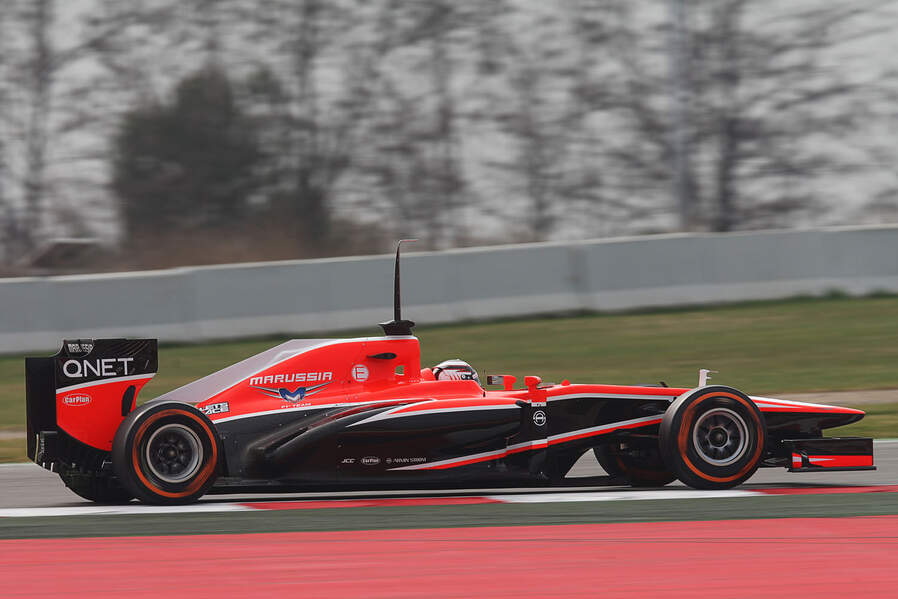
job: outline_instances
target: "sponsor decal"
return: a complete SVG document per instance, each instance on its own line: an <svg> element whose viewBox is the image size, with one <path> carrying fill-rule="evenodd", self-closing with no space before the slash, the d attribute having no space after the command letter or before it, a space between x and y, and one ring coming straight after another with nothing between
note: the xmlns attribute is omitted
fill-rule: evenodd
<svg viewBox="0 0 898 599"><path fill-rule="evenodd" d="M278 374L274 375L256 376L250 379L250 386L275 385L290 383L315 382L320 382L331 381L333 378L333 372L295 372L297 373Z"/></svg>
<svg viewBox="0 0 898 599"><path fill-rule="evenodd" d="M355 381L360 382L364 382L368 380L369 376L369 371L367 367L363 364L358 364L352 367L352 377Z"/></svg>
<svg viewBox="0 0 898 599"><path fill-rule="evenodd" d="M369 466L378 465L381 461L380 457L372 456L366 456L361 459L361 464Z"/></svg>
<svg viewBox="0 0 898 599"><path fill-rule="evenodd" d="M308 387L302 386L296 388L292 390L286 387L272 388L273 387L252 386L265 395L272 398L284 400L293 403L301 402L306 397L312 395L322 390L321 389L331 383L329 382Z"/></svg>
<svg viewBox="0 0 898 599"><path fill-rule="evenodd" d="M225 413L229 412L229 402L221 402L207 405L199 409L205 414L209 415Z"/></svg>
<svg viewBox="0 0 898 599"><path fill-rule="evenodd" d="M133 365L134 357L128 357L126 358L106 358L91 360L81 360L71 359L64 362L62 368L63 372L66 377L75 379L79 378L96 377L101 378L123 376L133 373L134 369ZM122 364L122 372L117 372L116 364Z"/></svg>
<svg viewBox="0 0 898 599"><path fill-rule="evenodd" d="M534 424L538 426L542 426L546 424L547 418L545 412L541 410L534 412L533 419Z"/></svg>
<svg viewBox="0 0 898 599"><path fill-rule="evenodd" d="M82 406L90 404L93 398L89 395L84 393L73 393L66 395L63 399L63 403L68 406Z"/></svg>
<svg viewBox="0 0 898 599"><path fill-rule="evenodd" d="M69 353L80 353L87 354L91 352L94 346L92 342L67 342L66 345Z"/></svg>
<svg viewBox="0 0 898 599"><path fill-rule="evenodd" d="M396 458L389 458L385 461L389 464L417 464L426 462L426 457L398 457Z"/></svg>
<svg viewBox="0 0 898 599"><path fill-rule="evenodd" d="M344 458L341 463L344 464L354 464L356 460L354 459L356 458Z"/></svg>

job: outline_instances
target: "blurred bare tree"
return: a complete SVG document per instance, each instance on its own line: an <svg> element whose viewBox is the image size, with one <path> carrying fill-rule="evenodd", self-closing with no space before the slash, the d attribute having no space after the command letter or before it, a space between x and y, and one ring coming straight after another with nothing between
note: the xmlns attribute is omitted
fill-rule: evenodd
<svg viewBox="0 0 898 599"><path fill-rule="evenodd" d="M470 13L463 12L463 4L447 0L429 0L419 3L419 20L415 28L415 36L430 45L427 60L418 67L431 74L431 87L435 102L429 152L425 156L431 155L426 172L432 187L427 190L431 194L434 214L444 213L448 218L449 246L457 245L465 233L460 211L465 183L459 159L460 145L457 118L457 107L453 87L456 77L451 35L455 30L465 26ZM440 221L432 218L429 236L434 244L440 244L440 232L436 227Z"/></svg>
<svg viewBox="0 0 898 599"><path fill-rule="evenodd" d="M101 232L113 239L142 218L129 211L138 195L146 206L164 202L178 223L204 222L245 233L242 243L255 260L269 256L260 240L283 239L273 256L322 255L353 246L357 239L416 235L433 249L489 241L517 241L677 230L719 230L838 222L863 218L844 208L833 183L875 172L858 193L878 202L866 215L888 215L889 186L881 181L895 155L895 144L881 143L871 159L867 130L885 122L888 99L845 65L859 63L852 44L879 38L898 15L877 14L883 0L864 0L844 6L816 0L798 6L766 0L669 0L665 4L624 0L568 0L560 4L507 0L476 3L386 0L80 0L80 11L58 0L7 0L0 7L0 215L6 255L21 254L51 232ZM194 191L165 192L160 175L135 156L161 151L163 133L153 132L183 107L184 80L223 96L235 120L219 127L228 132L239 122L253 140L249 158L230 168L235 195L219 193L203 165L180 158L174 162L196 174ZM212 134L181 119L178 132L201 137ZM98 219L98 201L122 222ZM165 143L187 150L190 140L172 135ZM215 146L225 154L236 149L223 141ZM171 195L200 199L169 203ZM199 71L220 76L193 79Z"/></svg>
<svg viewBox="0 0 898 599"><path fill-rule="evenodd" d="M529 24L532 35L523 37L501 22L493 25L494 42L490 47L494 75L501 82L492 88L495 96L484 116L497 124L499 133L509 142L511 149L493 159L489 164L507 173L506 193L513 198L521 198L504 214L508 220L521 226L525 240L543 240L551 237L558 227L576 225L582 230L599 231L634 216L645 209L645 204L619 187L616 174L608 172L608 128L604 120L611 98L604 81L608 73L606 62L595 58L606 53L614 33L609 27L611 9L606 1L576 0L566 4L563 11L534 14ZM493 19L504 18L510 9L497 8Z"/></svg>
<svg viewBox="0 0 898 599"><path fill-rule="evenodd" d="M8 190L8 183L10 174L6 154L6 140L8 136L9 114L9 91L7 82L9 49L7 49L8 39L9 17L8 10L5 5L0 7L0 204L2 223L1 233L3 242L0 248L0 257L5 258L12 247L18 244L20 235L18 217Z"/></svg>
<svg viewBox="0 0 898 599"><path fill-rule="evenodd" d="M4 249L14 257L34 248L42 223L47 182L46 177L48 139L50 132L51 92L60 63L51 42L51 29L55 15L55 3L51 0L36 0L32 2L14 1L0 6L0 66L3 70L0 79L0 121L4 135L0 150L5 150L0 159L0 169L5 177L0 199L5 201Z"/></svg>
<svg viewBox="0 0 898 599"><path fill-rule="evenodd" d="M432 203L424 189L425 171L424 156L419 147L421 113L422 109L416 98L405 94L394 72L390 68L388 56L399 54L407 42L406 8L401 0L383 2L369 17L373 24L372 43L367 47L361 45L354 50L356 64L365 65L356 81L358 95L366 100L366 114L360 125L361 134L369 143L356 154L355 160L358 170L355 177L355 194L361 197L359 204L369 211L385 214L399 239L420 235L416 226L432 219L439 220L440 208ZM432 223L425 230L433 232L437 227ZM427 243L433 247L435 239L427 239Z"/></svg>
<svg viewBox="0 0 898 599"><path fill-rule="evenodd" d="M123 215L129 239L150 239L161 232L193 231L231 226L247 213L247 201L256 189L254 173L259 156L254 131L236 104L230 83L226 75L211 65L184 79L178 86L172 103L141 107L127 114L116 139L113 168L113 188L123 202Z"/></svg>
<svg viewBox="0 0 898 599"><path fill-rule="evenodd" d="M363 205L373 210L386 210L397 235L407 236L414 232L427 246L435 248L464 244L470 235L468 216L472 196L462 160L465 115L459 98L464 95L463 39L476 22L477 10L471 6L439 0L411 3L389 0L374 8L369 21L374 24L369 34L373 42L367 47L366 68L360 72L367 80L357 90L365 100L359 124L369 144L357 152L355 158L356 173L351 174Z"/></svg>
<svg viewBox="0 0 898 599"><path fill-rule="evenodd" d="M360 106L353 77L356 73L343 41L353 30L353 13L345 2L328 2L321 0L273 0L262 4L252 3L247 9L253 18L246 41L271 48L269 62L256 69L254 90L260 100L256 112L282 158L273 157L278 164L269 174L279 179L277 194L272 197L272 208L282 217L296 223L307 242L318 243L329 241L335 185L349 164L353 150L354 130L360 117Z"/></svg>
<svg viewBox="0 0 898 599"><path fill-rule="evenodd" d="M869 223L898 222L898 155L898 89L898 64L889 64L879 78L885 83L879 91L879 100L874 107L868 106L864 112L868 123L867 129L880 133L881 143L875 146L871 162L868 166L871 178L876 178L883 182L881 186L875 193L867 195L864 201L853 207L849 217L858 222ZM892 4L891 17L898 18L898 5ZM887 12L881 20L885 23L889 23Z"/></svg>
<svg viewBox="0 0 898 599"><path fill-rule="evenodd" d="M98 0L106 10L92 19L94 27L110 28L111 23L123 24L104 43L99 54L109 82L134 104L153 103L165 96L158 83L192 65L210 64L226 75L241 79L234 95L255 129L261 142L260 159L255 168L259 192L245 201L272 214L271 222L297 234L299 248L327 240L329 232L332 187L346 165L351 142L347 134L354 116L344 100L335 101L332 92L320 93L320 80L333 74L333 66L320 64L333 40L339 40L347 14L335 3L312 0L276 0L262 4L249 0L198 0L186 3L175 0L131 0L125 4L115 0ZM146 55L148 46L164 59L155 61ZM175 52L178 60L166 61Z"/></svg>
<svg viewBox="0 0 898 599"><path fill-rule="evenodd" d="M524 200L516 210L520 217L509 219L522 225L528 239L537 241L546 239L553 229L566 198L562 192L563 167L568 159L570 114L567 98L563 93L563 82L558 81L558 51L547 39L533 45L523 46L510 40L506 48L508 61L506 76L511 94L511 101L501 104L492 116L498 124L498 130L510 140L513 151L507 156L491 161L492 165L507 172L510 192Z"/></svg>
<svg viewBox="0 0 898 599"><path fill-rule="evenodd" d="M618 1L619 29L610 58L622 66L620 76L607 82L617 96L608 116L630 124L615 153L618 167L634 170L644 193L657 193L661 182L670 188L678 166L690 204L680 228L722 230L794 225L796 218L817 216L826 208L819 179L861 169L865 161L847 155L844 146L847 136L863 119L866 111L858 110L872 90L851 80L851 75L829 63L834 49L871 33L869 27L852 27L854 17L871 14L879 3L869 2L783 9L779 3L766 0L674 0L685 13L682 37L685 79L671 83L665 57L677 51L670 44L672 21L665 14L650 27L652 16L646 14L644 6ZM679 127L685 136L684 155L678 164L672 132ZM669 101L678 93L686 99L683 114L673 114Z"/></svg>
<svg viewBox="0 0 898 599"><path fill-rule="evenodd" d="M0 138L0 217L4 218L1 250L9 261L14 261L35 248L44 237L57 234L86 235L91 233L91 212L97 205L96 196L104 184L95 167L106 157L101 155L102 137L96 134L96 126L106 116L88 101L93 86L77 73L85 71L98 39L75 27L67 27L65 10L70 6L55 0L7 0L0 7ZM101 30L99 38L109 33Z"/></svg>

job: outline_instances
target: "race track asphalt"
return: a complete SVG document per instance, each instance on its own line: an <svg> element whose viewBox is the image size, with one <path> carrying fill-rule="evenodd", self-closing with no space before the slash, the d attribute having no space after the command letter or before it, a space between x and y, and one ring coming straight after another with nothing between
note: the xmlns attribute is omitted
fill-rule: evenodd
<svg viewBox="0 0 898 599"><path fill-rule="evenodd" d="M871 471L818 473L792 473L780 468L760 469L742 488L747 489L776 486L792 487L837 486L848 485L857 486L898 485L898 440L876 441L874 451L877 470ZM0 508L56 507L91 504L67 490L57 475L30 463L0 465ZM365 496L400 496L421 495L413 490L405 491L321 493L303 493L252 495L211 495L204 498L203 502L289 500ZM599 476L605 473L588 451L576 464L569 475L575 477ZM469 489L436 493L429 491L424 495L470 493L483 494L485 489ZM504 493L515 492L534 492L529 489L501 489L496 491ZM686 489L681 483L675 482L664 489ZM619 490L626 487L588 487L592 489Z"/></svg>
<svg viewBox="0 0 898 599"><path fill-rule="evenodd" d="M38 508L34 517L0 517L0 538L98 536L348 530L548 524L586 524L616 522L898 515L898 492L867 492L898 484L898 441L883 441L875 444L876 471L794 474L781 469L763 469L739 490L786 489L788 494L744 497L708 494L700 498L690 495L691 490L676 482L658 491L635 491L626 487L598 487L563 489L474 489L435 493L411 491L245 495L214 495L205 497L195 509L177 513L141 513L143 506L132 504L132 513L85 515L47 516ZM67 490L56 475L31 464L0 465L0 509L92 506ZM481 496L498 493L517 497L513 503L492 503L435 505L398 501L357 508L362 502L337 506L320 501L324 507L340 507L345 509L283 509L298 501L371 498L430 497L469 495ZM586 454L571 473L577 476L595 476L603 473L590 454ZM211 511L237 502L265 503L269 509L247 512L221 512Z"/></svg>

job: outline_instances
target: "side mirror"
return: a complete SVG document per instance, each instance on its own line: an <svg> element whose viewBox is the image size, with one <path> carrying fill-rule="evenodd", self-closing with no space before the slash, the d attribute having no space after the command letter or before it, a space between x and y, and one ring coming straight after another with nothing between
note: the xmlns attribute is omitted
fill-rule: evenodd
<svg viewBox="0 0 898 599"><path fill-rule="evenodd" d="M503 385L504 390L508 391L512 390L517 378L510 375L487 375L486 380L488 385Z"/></svg>

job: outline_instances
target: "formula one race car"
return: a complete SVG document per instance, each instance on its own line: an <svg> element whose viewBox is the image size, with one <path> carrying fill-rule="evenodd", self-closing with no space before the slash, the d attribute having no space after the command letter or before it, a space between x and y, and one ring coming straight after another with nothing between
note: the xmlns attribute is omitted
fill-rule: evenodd
<svg viewBox="0 0 898 599"><path fill-rule="evenodd" d="M394 320L383 324L384 338L291 340L138 406L137 394L157 371L157 340L68 340L53 358L26 358L28 458L56 473L79 496L101 502L141 501L160 504L193 502L207 492L288 491L327 489L439 488L598 484L598 478L565 479L574 462L591 449L609 476L603 482L657 487L677 479L694 488L723 489L743 483L760 467L786 467L792 472L874 469L871 438L823 438L821 430L859 421L865 413L853 409L748 396L731 387L701 383L695 388L585 384L543 384L539 376L524 376L524 388L515 388L515 376L490 376L487 384L503 386L501 390L484 390L474 370L458 360L422 370L418 340L410 333L414 323L401 319L399 293L399 249L396 254Z"/></svg>

